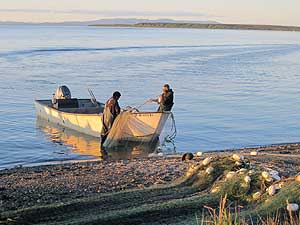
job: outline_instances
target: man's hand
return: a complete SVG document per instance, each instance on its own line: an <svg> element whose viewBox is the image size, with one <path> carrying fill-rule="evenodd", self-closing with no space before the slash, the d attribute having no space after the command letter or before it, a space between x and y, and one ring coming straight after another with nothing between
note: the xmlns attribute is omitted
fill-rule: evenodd
<svg viewBox="0 0 300 225"><path fill-rule="evenodd" d="M150 102L154 102L158 103L158 99L149 99Z"/></svg>

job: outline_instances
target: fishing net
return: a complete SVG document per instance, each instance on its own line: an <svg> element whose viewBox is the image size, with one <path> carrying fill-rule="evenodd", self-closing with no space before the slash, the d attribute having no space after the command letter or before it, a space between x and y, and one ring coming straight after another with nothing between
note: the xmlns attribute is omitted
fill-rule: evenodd
<svg viewBox="0 0 300 225"><path fill-rule="evenodd" d="M108 135L106 140L103 145L104 147L108 148L112 148L117 146L124 145L129 142L152 143L158 141L160 133L161 133L166 122L170 115L170 112L160 113L139 112L127 111L123 111L115 120L113 125Z"/></svg>

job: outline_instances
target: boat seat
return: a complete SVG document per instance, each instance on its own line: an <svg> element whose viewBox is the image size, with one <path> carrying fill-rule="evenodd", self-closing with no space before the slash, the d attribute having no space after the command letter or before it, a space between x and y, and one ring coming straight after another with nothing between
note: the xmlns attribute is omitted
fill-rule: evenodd
<svg viewBox="0 0 300 225"><path fill-rule="evenodd" d="M78 100L77 98L74 98L70 99L57 99L55 104L53 104L53 107L59 110L61 109L72 108L77 108L79 107Z"/></svg>

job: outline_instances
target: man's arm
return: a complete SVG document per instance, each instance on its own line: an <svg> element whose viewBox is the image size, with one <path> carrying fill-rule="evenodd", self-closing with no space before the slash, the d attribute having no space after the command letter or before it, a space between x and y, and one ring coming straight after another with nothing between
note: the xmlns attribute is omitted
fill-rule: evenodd
<svg viewBox="0 0 300 225"><path fill-rule="evenodd" d="M119 101L115 101L115 108L114 106L115 110L115 115L121 114L120 113L121 110L119 105L118 102Z"/></svg>
<svg viewBox="0 0 300 225"><path fill-rule="evenodd" d="M114 115L116 114L115 105L115 100L111 98L108 102L107 105L111 113Z"/></svg>
<svg viewBox="0 0 300 225"><path fill-rule="evenodd" d="M160 96L159 95L156 99L152 99L150 100L159 104L164 101L164 98L162 93Z"/></svg>

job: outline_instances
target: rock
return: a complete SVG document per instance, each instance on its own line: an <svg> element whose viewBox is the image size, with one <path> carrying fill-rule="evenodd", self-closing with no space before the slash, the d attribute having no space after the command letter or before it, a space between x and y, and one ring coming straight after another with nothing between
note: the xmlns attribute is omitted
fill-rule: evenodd
<svg viewBox="0 0 300 225"><path fill-rule="evenodd" d="M196 155L198 157L200 157L204 154L201 152L197 152Z"/></svg>
<svg viewBox="0 0 300 225"><path fill-rule="evenodd" d="M279 172L275 170L269 170L269 174L272 176L275 175L279 175Z"/></svg>
<svg viewBox="0 0 300 225"><path fill-rule="evenodd" d="M298 175L295 177L295 181L300 182L300 175Z"/></svg>
<svg viewBox="0 0 300 225"><path fill-rule="evenodd" d="M258 154L258 152L256 151L251 151L250 154L252 156L257 156Z"/></svg>
<svg viewBox="0 0 300 225"><path fill-rule="evenodd" d="M237 154L233 154L232 157L233 160L236 161L240 161L244 160L244 156L242 155Z"/></svg>
<svg viewBox="0 0 300 225"><path fill-rule="evenodd" d="M182 160L182 161L191 160L192 160L194 156L193 155L192 153L185 153L184 155L183 153Z"/></svg>
<svg viewBox="0 0 300 225"><path fill-rule="evenodd" d="M277 181L281 180L280 176L276 175L271 175L272 178Z"/></svg>
<svg viewBox="0 0 300 225"><path fill-rule="evenodd" d="M155 153L151 153L147 156L151 158L152 157L156 157L158 155Z"/></svg>
<svg viewBox="0 0 300 225"><path fill-rule="evenodd" d="M206 158L202 161L202 165L205 166L209 165L212 161L212 157L208 157Z"/></svg>
<svg viewBox="0 0 300 225"><path fill-rule="evenodd" d="M161 157L165 155L161 152L156 155L160 157Z"/></svg>
<svg viewBox="0 0 300 225"><path fill-rule="evenodd" d="M295 212L299 210L299 205L295 203L291 203L287 205L287 210L290 212Z"/></svg>

